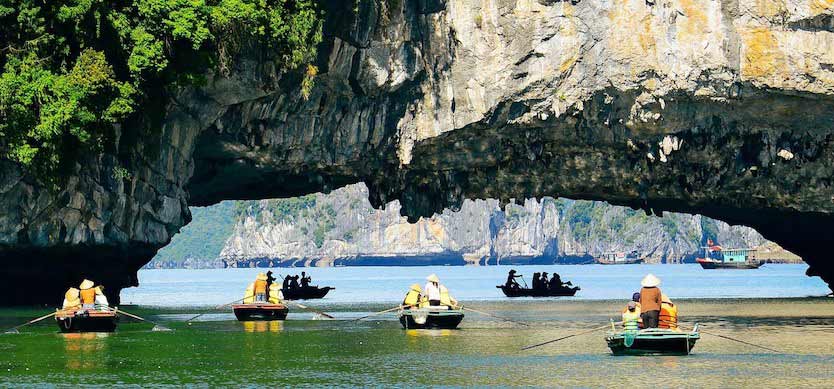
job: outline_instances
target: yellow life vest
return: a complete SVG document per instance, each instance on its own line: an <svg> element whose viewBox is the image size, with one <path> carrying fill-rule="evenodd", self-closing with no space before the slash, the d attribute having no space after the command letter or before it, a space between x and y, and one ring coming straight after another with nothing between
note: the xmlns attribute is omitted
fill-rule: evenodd
<svg viewBox="0 0 834 389"><path fill-rule="evenodd" d="M448 290L445 286L441 285L440 286L440 304L443 306L453 307L454 305L450 296Z"/></svg>
<svg viewBox="0 0 834 389"><path fill-rule="evenodd" d="M269 288L269 302L273 304L277 304L281 302L283 299L283 294L280 288L279 288L275 285L272 286L274 287Z"/></svg>
<svg viewBox="0 0 834 389"><path fill-rule="evenodd" d="M247 304L249 303L253 303L255 299L254 290L254 283L250 283L248 287L246 288L244 296L243 303Z"/></svg>
<svg viewBox="0 0 834 389"><path fill-rule="evenodd" d="M415 306L415 307L419 304L420 300L421 292L420 286L417 284L413 284L410 288L406 295L405 299L403 301L403 306Z"/></svg>
<svg viewBox="0 0 834 389"><path fill-rule="evenodd" d="M640 317L640 313L636 310L632 312L627 310L622 314L623 324L626 331L636 331L639 329L638 322Z"/></svg>

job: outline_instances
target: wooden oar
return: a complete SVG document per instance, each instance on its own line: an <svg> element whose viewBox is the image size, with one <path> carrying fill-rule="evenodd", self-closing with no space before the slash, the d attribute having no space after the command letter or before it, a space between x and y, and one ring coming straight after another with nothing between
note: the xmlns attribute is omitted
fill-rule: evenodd
<svg viewBox="0 0 834 389"><path fill-rule="evenodd" d="M328 314L324 312L316 310L302 304L291 301L285 301L288 303L293 304L299 307L300 308L311 311L327 318L331 319L335 319L335 317Z"/></svg>
<svg viewBox="0 0 834 389"><path fill-rule="evenodd" d="M774 349L759 345L744 341L727 336L709 332L699 329L699 332L725 339L741 343L747 345L755 347L769 351L777 353L782 353L782 352Z"/></svg>
<svg viewBox="0 0 834 389"><path fill-rule="evenodd" d="M495 318L509 322L526 326L530 327L529 326L529 324L523 322L517 321L511 319L496 315L466 307L462 307L462 309L487 316Z"/></svg>
<svg viewBox="0 0 834 389"><path fill-rule="evenodd" d="M244 298L238 299L234 301L215 307L214 309L217 310L236 303L241 301L245 299L245 296ZM203 312L187 320L188 325L192 325L192 321L201 316L210 312Z"/></svg>
<svg viewBox="0 0 834 389"><path fill-rule="evenodd" d="M152 331L174 331L171 329L151 321L138 316L119 309L117 308L111 308L111 312L112 311L117 314L121 314L147 323L154 324Z"/></svg>
<svg viewBox="0 0 834 389"><path fill-rule="evenodd" d="M42 316L35 319L33 319L27 322L4 331L4 333L9 334L19 334L19 333L18 329L25 326L36 323L56 315L58 311Z"/></svg>
<svg viewBox="0 0 834 389"><path fill-rule="evenodd" d="M400 309L404 306L397 306L392 308L377 312L352 320L354 321L358 321L374 316L394 311Z"/></svg>
<svg viewBox="0 0 834 389"><path fill-rule="evenodd" d="M577 336L586 334L604 329L612 325L610 322L609 324L585 331L578 333L561 337L556 339L525 347L521 349L522 351L527 350L549 344ZM620 322L612 324L618 324L622 322Z"/></svg>

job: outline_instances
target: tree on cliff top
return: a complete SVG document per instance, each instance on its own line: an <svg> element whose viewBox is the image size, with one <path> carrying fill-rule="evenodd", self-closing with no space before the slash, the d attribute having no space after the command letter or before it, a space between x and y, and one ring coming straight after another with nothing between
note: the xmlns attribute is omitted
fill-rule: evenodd
<svg viewBox="0 0 834 389"><path fill-rule="evenodd" d="M54 179L63 170L73 165L78 155L87 152L99 153L114 148L116 128L136 114L136 108L168 88L201 82L201 77L208 71L228 72L231 60L243 47L257 45L265 54L264 59L278 62L280 70L292 69L311 61L321 37L321 16L311 0L128 0L124 1L84 0L55 1L33 0L0 0L0 133L0 151L4 157L24 165L41 178Z"/></svg>

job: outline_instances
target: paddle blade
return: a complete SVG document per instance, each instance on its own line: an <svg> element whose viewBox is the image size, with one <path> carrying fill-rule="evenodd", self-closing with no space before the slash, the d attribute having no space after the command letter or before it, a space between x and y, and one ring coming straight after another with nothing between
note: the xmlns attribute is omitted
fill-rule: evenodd
<svg viewBox="0 0 834 389"><path fill-rule="evenodd" d="M152 329L153 332L166 332L173 331L173 329L159 325L155 325Z"/></svg>
<svg viewBox="0 0 834 389"><path fill-rule="evenodd" d="M3 333L7 334L20 334L20 333L17 328L13 328L13 329L8 330Z"/></svg>

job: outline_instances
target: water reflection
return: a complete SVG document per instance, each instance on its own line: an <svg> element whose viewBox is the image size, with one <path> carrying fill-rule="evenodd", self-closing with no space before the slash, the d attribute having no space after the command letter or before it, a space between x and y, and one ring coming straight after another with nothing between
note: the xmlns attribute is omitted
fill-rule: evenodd
<svg viewBox="0 0 834 389"><path fill-rule="evenodd" d="M410 329L404 331L408 337L446 337L451 335L453 330L447 329Z"/></svg>
<svg viewBox="0 0 834 389"><path fill-rule="evenodd" d="M279 332L283 330L283 321L245 321L242 322L245 332L250 333L256 333L271 332L275 333Z"/></svg>
<svg viewBox="0 0 834 389"><path fill-rule="evenodd" d="M112 334L108 333L99 333L89 332L87 333L66 333L61 335L64 341L66 368L72 370L88 370L102 367L108 348L107 338Z"/></svg>

